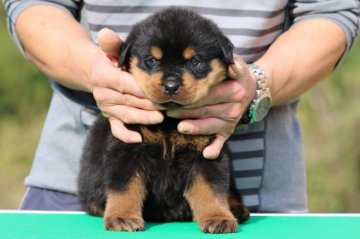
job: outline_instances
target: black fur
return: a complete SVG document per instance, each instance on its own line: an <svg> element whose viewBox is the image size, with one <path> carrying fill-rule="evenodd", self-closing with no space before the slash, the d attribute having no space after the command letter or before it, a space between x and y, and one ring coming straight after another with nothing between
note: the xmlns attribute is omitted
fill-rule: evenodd
<svg viewBox="0 0 360 239"><path fill-rule="evenodd" d="M147 199L144 204L143 214L145 221L189 221L193 218L188 204L183 196L185 189L189 187L195 174L202 173L210 184L214 186L216 191L220 194L228 193L230 176L229 160L224 151L217 160L208 160L203 158L200 152L193 149L183 148L176 151L175 157L171 157L170 153L167 154L165 160L162 158L163 150L161 145L148 144L144 143L136 144L127 144L120 141L112 136L109 123L107 119L100 116L91 130L90 135L85 147L79 179L79 196L86 210L88 210L87 205L95 204L100 208L105 208L106 200L105 194L106 188L115 189L119 191L123 190L135 171L141 175L145 182L148 193ZM177 120L169 118L163 124L151 126L154 130L157 129L170 133L176 129Z"/></svg>
<svg viewBox="0 0 360 239"><path fill-rule="evenodd" d="M211 69L207 63L216 58L223 60L225 65L233 64L233 45L230 41L213 22L208 19L202 17L193 11L185 10L181 8L166 9L134 25L132 30L126 41L121 48L121 54L119 62L119 66L124 66L128 67L129 59L130 55L143 59L149 54L149 45L157 45L162 49L166 49L164 59L169 64L174 63L171 71L178 71L189 70L199 79L208 74ZM192 46L199 52L198 57L206 64L200 69L192 69L179 60L183 50L188 46ZM145 63L141 62L139 68L151 73L157 69L147 67Z"/></svg>
<svg viewBox="0 0 360 239"><path fill-rule="evenodd" d="M175 153L170 151L171 145L170 135L178 133L177 128L178 120L166 117L163 123L158 125L147 126L151 132L163 132L165 140L164 144L149 143L129 144L124 143L112 136L108 120L100 115L92 128L84 148L81 164L78 195L85 210L93 214L102 215L95 212L90 207L94 205L104 211L106 204L106 191L110 189L121 192L126 190L126 185L136 172L140 176L146 185L147 193L143 208L143 216L146 221L187 221L192 220L192 212L183 194L190 187L195 176L201 174L218 195L228 195L230 186L230 168L229 159L225 148L219 158L214 160L204 159L201 151L193 147L177 147ZM163 59L168 65L148 67L145 61L139 62L138 67L150 74L156 71L189 72L198 79L202 78L212 70L209 63L212 59L220 59L225 67L232 62L232 44L211 21L201 17L194 12L177 8L172 8L160 12L135 25L126 42L122 45L119 65L129 69L129 56L136 56L140 59L144 59L149 53L149 46L155 45L165 49ZM197 49L203 65L198 68L192 68L181 60L182 51L189 45ZM139 125L128 125L130 129L141 131ZM194 140L196 136L188 136L189 141ZM168 148L164 155L164 145ZM207 142L211 141L210 135Z"/></svg>

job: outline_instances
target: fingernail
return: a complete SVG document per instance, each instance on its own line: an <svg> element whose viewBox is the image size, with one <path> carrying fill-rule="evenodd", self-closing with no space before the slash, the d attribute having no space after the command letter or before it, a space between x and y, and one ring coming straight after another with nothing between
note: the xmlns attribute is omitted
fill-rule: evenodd
<svg viewBox="0 0 360 239"><path fill-rule="evenodd" d="M160 114L155 114L151 116L150 115L150 120L152 124L157 124L162 122L163 120L163 116Z"/></svg>
<svg viewBox="0 0 360 239"><path fill-rule="evenodd" d="M141 143L142 141L142 137L139 135L132 135L130 139L132 143Z"/></svg>
<svg viewBox="0 0 360 239"><path fill-rule="evenodd" d="M189 134L193 132L193 127L190 125L184 122L183 122L178 125L178 129L180 133Z"/></svg>

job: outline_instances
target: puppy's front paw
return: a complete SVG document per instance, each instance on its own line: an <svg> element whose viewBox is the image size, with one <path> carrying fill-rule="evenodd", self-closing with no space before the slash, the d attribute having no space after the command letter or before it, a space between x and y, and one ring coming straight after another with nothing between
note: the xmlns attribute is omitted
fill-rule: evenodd
<svg viewBox="0 0 360 239"><path fill-rule="evenodd" d="M144 228L144 223L143 219L135 218L130 218L112 217L107 217L104 219L104 223L106 230L119 231L127 231L131 232L138 231L142 231Z"/></svg>
<svg viewBox="0 0 360 239"><path fill-rule="evenodd" d="M222 216L214 216L212 217L204 220L200 222L200 227L203 232L208 233L231 233L236 232L238 227L238 223L236 219L234 218Z"/></svg>
<svg viewBox="0 0 360 239"><path fill-rule="evenodd" d="M250 213L248 209L241 204L240 204L235 207L232 207L231 210L233 214L237 219L239 223L243 223L247 221L250 217Z"/></svg>

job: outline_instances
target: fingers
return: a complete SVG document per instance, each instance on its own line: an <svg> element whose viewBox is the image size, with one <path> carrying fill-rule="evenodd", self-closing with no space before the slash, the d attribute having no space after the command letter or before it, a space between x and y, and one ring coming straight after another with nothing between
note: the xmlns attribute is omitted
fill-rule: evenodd
<svg viewBox="0 0 360 239"><path fill-rule="evenodd" d="M99 31L97 37L98 35L99 44L100 48L107 54L115 57L118 58L119 56L120 49L122 42L118 35L113 31L107 28L104 28Z"/></svg>
<svg viewBox="0 0 360 239"><path fill-rule="evenodd" d="M190 109L172 110L168 110L166 114L170 117L176 118L191 119L200 119L212 117L218 118L223 120L230 121L238 119L243 113L243 109L246 108L241 106L241 103L236 104L234 103L221 103L223 104L207 105L202 107Z"/></svg>
<svg viewBox="0 0 360 239"><path fill-rule="evenodd" d="M98 89L100 88L96 88L93 92L94 97L96 98L97 104L103 107L117 105L121 105L130 106L143 109L146 110L155 110L155 108L152 102L146 99L137 97L129 94L119 94L119 92L111 89L104 88Z"/></svg>
<svg viewBox="0 0 360 239"><path fill-rule="evenodd" d="M126 143L138 143L142 142L142 138L140 134L138 132L134 131L128 130L120 120L114 119L109 119L110 125L111 125L111 129L113 136Z"/></svg>
<svg viewBox="0 0 360 239"><path fill-rule="evenodd" d="M206 118L204 119L184 120L179 123L178 126L178 130L180 133L194 135L207 135L220 134L227 138L229 137L236 125L235 121L231 123L217 118Z"/></svg>
<svg viewBox="0 0 360 239"><path fill-rule="evenodd" d="M246 88L244 86L239 80L234 80L230 79L222 82L214 86L206 97L202 99L195 104L190 106L189 108L194 108L199 106L208 105L230 102L238 102L242 100L246 95L248 92Z"/></svg>
<svg viewBox="0 0 360 239"><path fill-rule="evenodd" d="M203 157L209 159L214 159L218 158L226 140L226 138L221 135L215 135L215 137L211 144L204 149L203 153Z"/></svg>
<svg viewBox="0 0 360 239"><path fill-rule="evenodd" d="M230 65L228 68L228 74L231 79L225 80L218 84L214 86L211 90L208 95L195 104L188 107L193 108L200 106L206 105L217 104L227 102L237 102L241 101L244 97L251 98L251 96L248 96L250 91L251 92L256 90L252 88L254 87L249 87L249 85L254 85L252 77L248 68L246 64L239 55L234 55L234 60L235 64Z"/></svg>
<svg viewBox="0 0 360 239"><path fill-rule="evenodd" d="M130 124L141 124L145 125L156 124L161 123L163 120L163 115L158 111L149 111L137 108L125 106L126 105L112 105L114 106L105 107L102 109L103 115L107 118L115 118L122 121L123 123Z"/></svg>
<svg viewBox="0 0 360 239"><path fill-rule="evenodd" d="M215 135L215 137L209 146L206 147L203 151L203 157L209 159L214 159L218 158L225 142L230 136L233 131L233 127L228 124L222 120L214 118L206 118L208 119L194 120L185 120L179 123L178 128L178 132L186 134L193 134L200 135L198 134L207 135ZM217 133L220 132L222 133Z"/></svg>
<svg viewBox="0 0 360 239"><path fill-rule="evenodd" d="M95 58L90 76L93 83L93 95L103 115L109 119L111 127L112 133L116 138L128 143L137 143L142 141L141 136L138 132L132 131L127 129L125 124L154 124L161 123L163 119L162 113L156 110L152 102L146 99L141 89L131 74L120 69L116 68L120 52L122 42L118 35L110 29L105 28L98 32L99 46L103 52Z"/></svg>
<svg viewBox="0 0 360 239"><path fill-rule="evenodd" d="M179 132L186 134L198 134L211 135L215 135L215 137L209 146L206 147L203 151L203 157L209 159L214 159L218 158L222 149L227 138L229 138L232 132L231 128L228 129L226 135L218 134L219 128L223 128L225 125L223 121L213 118L207 119L199 120L183 121L179 123L178 128Z"/></svg>
<svg viewBox="0 0 360 239"><path fill-rule="evenodd" d="M228 76L232 79L237 79L241 77L243 75L245 66L244 67L245 63L239 56L234 56L234 64L229 65L228 70Z"/></svg>
<svg viewBox="0 0 360 239"><path fill-rule="evenodd" d="M163 122L163 116L161 112L157 111L155 107L150 100L138 97L131 94L125 94L115 90L104 87L96 87L93 91L94 98L96 99L97 104L105 117L110 118L115 118L122 121L123 123L132 124L155 124Z"/></svg>
<svg viewBox="0 0 360 239"><path fill-rule="evenodd" d="M114 67L104 60L104 61L99 60L97 64L93 64L96 66L92 69L90 77L94 86L94 89L98 87L101 88L108 88L119 92L123 94L131 94L138 97L144 98L144 95L141 89L131 74L127 73L129 72L122 71Z"/></svg>
<svg viewBox="0 0 360 239"><path fill-rule="evenodd" d="M225 80L214 86L210 91L207 96L202 99L194 104L188 106L188 108L195 108L199 106L210 105L229 102L238 102L242 100L246 96L248 91L247 86L251 80L250 73L246 64L239 55L234 55L235 64L230 65L228 69L228 74L232 79Z"/></svg>
<svg viewBox="0 0 360 239"><path fill-rule="evenodd" d="M228 67L228 75L231 79L222 82L213 87L207 96L195 104L190 106L188 109L172 110L167 111L167 115L171 117L187 119L180 122L178 126L179 133L195 135L215 135L215 137L211 144L204 149L203 156L208 159L214 159L218 157L225 142L233 132L238 122L247 106L253 97L251 92L255 92L255 87L248 87L254 84L246 64L239 55L234 55L234 63Z"/></svg>

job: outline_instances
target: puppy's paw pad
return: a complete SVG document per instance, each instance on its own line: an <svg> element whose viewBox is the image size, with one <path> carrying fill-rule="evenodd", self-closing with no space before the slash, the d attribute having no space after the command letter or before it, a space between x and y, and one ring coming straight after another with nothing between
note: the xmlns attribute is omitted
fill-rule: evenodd
<svg viewBox="0 0 360 239"><path fill-rule="evenodd" d="M204 221L200 223L201 230L206 233L232 233L237 231L238 225L237 221L236 219L226 218L215 218L211 219L205 220Z"/></svg>
<svg viewBox="0 0 360 239"><path fill-rule="evenodd" d="M127 231L131 232L138 231L142 231L144 228L144 222L142 219L132 218L111 217L110 217L108 217L104 219L104 223L106 230L117 231Z"/></svg>

